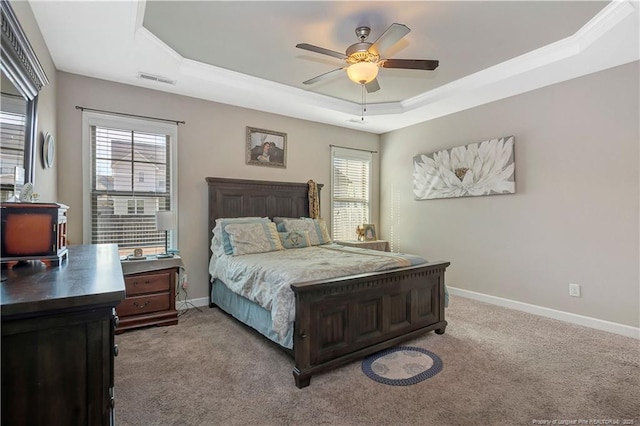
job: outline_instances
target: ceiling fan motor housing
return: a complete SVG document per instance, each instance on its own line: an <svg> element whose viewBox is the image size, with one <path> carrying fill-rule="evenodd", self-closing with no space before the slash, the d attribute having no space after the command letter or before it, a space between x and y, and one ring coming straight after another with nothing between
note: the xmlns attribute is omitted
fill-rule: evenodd
<svg viewBox="0 0 640 426"><path fill-rule="evenodd" d="M346 53L348 63L352 64L360 62L377 62L379 59L379 55L367 51L373 44L365 41L368 37L370 33L370 28L366 26L361 26L355 29L356 36L360 39L360 42L353 44L347 48Z"/></svg>
<svg viewBox="0 0 640 426"><path fill-rule="evenodd" d="M368 51L372 44L367 42L359 42L361 43L356 43L348 47L346 51L347 58L347 62L351 63L364 62L362 61L373 62L377 62L379 59L379 55L373 53Z"/></svg>

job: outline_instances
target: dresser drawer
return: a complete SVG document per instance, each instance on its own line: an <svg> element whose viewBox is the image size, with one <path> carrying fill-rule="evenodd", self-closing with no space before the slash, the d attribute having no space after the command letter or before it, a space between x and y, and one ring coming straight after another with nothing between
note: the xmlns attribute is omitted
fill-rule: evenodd
<svg viewBox="0 0 640 426"><path fill-rule="evenodd" d="M169 310L170 306L170 292L165 293L154 294L130 297L128 297L119 304L116 308L117 314L122 317L144 314L160 311Z"/></svg>
<svg viewBox="0 0 640 426"><path fill-rule="evenodd" d="M132 276L125 276L126 295L129 296L147 293L161 292L170 290L171 278L170 274L174 273L173 270L164 272Z"/></svg>

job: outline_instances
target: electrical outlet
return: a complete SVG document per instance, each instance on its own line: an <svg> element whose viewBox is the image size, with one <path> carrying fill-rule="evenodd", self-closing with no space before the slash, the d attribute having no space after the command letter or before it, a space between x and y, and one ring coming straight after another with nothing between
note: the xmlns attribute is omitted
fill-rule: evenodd
<svg viewBox="0 0 640 426"><path fill-rule="evenodd" d="M569 283L569 295L573 297L580 297L580 285L575 283Z"/></svg>

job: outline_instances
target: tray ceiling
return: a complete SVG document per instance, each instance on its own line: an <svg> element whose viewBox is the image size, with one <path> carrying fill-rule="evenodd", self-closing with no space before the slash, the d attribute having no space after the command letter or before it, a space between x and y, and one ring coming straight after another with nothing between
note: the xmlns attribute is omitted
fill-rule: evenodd
<svg viewBox="0 0 640 426"><path fill-rule="evenodd" d="M376 133L382 133L512 95L639 59L637 2L520 1L348 2L140 1L126 0L115 2L79 1L75 2L35 1L30 2L57 69L69 72ZM441 65L434 71L381 69L378 80L382 89L366 96L367 112L361 121L362 89L341 73L314 85L302 86L302 81L344 65L341 60L298 49L294 45L305 42L340 52L356 41L355 27L370 25L372 42L393 22L406 24L412 31L382 56L386 58L439 59ZM166 80L170 84L138 77L142 73Z"/></svg>

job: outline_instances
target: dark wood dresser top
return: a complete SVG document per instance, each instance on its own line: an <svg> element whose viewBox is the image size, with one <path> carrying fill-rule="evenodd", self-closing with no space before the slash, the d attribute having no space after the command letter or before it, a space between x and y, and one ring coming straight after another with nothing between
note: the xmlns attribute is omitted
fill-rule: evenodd
<svg viewBox="0 0 640 426"><path fill-rule="evenodd" d="M27 315L52 310L62 310L93 305L118 304L125 296L125 288L122 268L116 244L99 244L97 245L81 245L69 246L68 259L58 266L45 267L43 263L36 261L30 261L2 271L2 276L8 278L0 284L0 306L2 317L18 315Z"/></svg>

